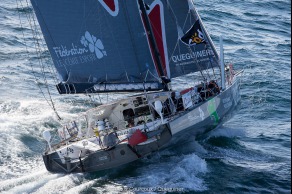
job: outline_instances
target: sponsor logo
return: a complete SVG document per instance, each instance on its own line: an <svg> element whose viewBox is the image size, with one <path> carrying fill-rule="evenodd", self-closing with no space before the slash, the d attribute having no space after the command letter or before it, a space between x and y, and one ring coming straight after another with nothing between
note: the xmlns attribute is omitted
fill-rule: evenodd
<svg viewBox="0 0 292 194"><path fill-rule="evenodd" d="M62 45L58 47L53 47L54 50L57 57L60 58L68 57L78 55L82 55L88 53L88 50L85 48L81 48L77 46L73 43L72 43L70 47L69 47Z"/></svg>
<svg viewBox="0 0 292 194"><path fill-rule="evenodd" d="M198 29L197 32L194 33L191 37L191 39L189 39L189 44L199 44L203 42L205 42L204 37L202 32Z"/></svg>
<svg viewBox="0 0 292 194"><path fill-rule="evenodd" d="M178 55L172 56L171 60L175 63L181 62L193 59L198 60L197 62L203 62L204 60L208 61L210 60L209 57L213 57L214 56L214 52L211 49L205 50L189 53ZM194 61L192 60L192 62L196 62Z"/></svg>
<svg viewBox="0 0 292 194"><path fill-rule="evenodd" d="M215 99L214 98L208 101L208 105L207 109L209 114L211 118L214 122L214 125L217 125L219 122L220 118L217 112L217 107Z"/></svg>
<svg viewBox="0 0 292 194"><path fill-rule="evenodd" d="M107 55L105 49L104 51L104 46L101 40L96 38L96 37L92 35L87 31L85 32L85 36L82 36L81 41L81 45L82 43L84 47L88 47L90 52L93 53L95 53L97 58L100 59Z"/></svg>
<svg viewBox="0 0 292 194"><path fill-rule="evenodd" d="M54 50L56 55L58 58L71 57L77 55L83 55L90 52L95 54L98 59L100 59L107 55L105 49L104 51L104 46L101 40L92 35L87 31L85 32L85 36L82 36L81 40L81 44L86 48L83 48L76 46L73 42L70 47L69 47L62 45L58 47L53 47Z"/></svg>
<svg viewBox="0 0 292 194"><path fill-rule="evenodd" d="M195 23L187 32L181 39L181 40L184 44L191 45L195 45L203 43L206 43L204 34L203 34L199 20L198 19Z"/></svg>
<svg viewBox="0 0 292 194"><path fill-rule="evenodd" d="M84 36L82 36L80 41L82 45L77 46L77 45L73 43L69 46L60 45L60 46L53 47L54 52L57 57L58 58L54 60L56 65L63 66L69 66L93 62L106 56L107 56L104 46L101 40L92 35L87 31L86 31Z"/></svg>

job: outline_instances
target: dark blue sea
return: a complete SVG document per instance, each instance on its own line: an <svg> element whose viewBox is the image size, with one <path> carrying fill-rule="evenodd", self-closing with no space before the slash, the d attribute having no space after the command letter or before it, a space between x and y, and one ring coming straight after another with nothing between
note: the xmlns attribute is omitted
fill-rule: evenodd
<svg viewBox="0 0 292 194"><path fill-rule="evenodd" d="M165 193L268 193L291 193L291 0L225 0L195 1L199 13L217 48L219 47L219 36L223 35L225 42L225 56L227 60L233 63L236 70L245 69L241 81L241 104L232 117L220 127L200 138L191 137L182 144L174 146L121 168L100 173L66 175L49 173L45 168L41 156L46 144L41 135L44 130L56 130L60 125L52 109L47 103L50 99L45 87L46 83L41 78L40 67L33 46L33 38L26 15L33 10L27 5L25 0L0 0L0 193L54 193ZM93 106L88 96L59 96L49 78L48 83L56 108L61 116L67 118L73 118ZM49 53L45 51L45 64L52 65ZM110 100L112 95L101 97ZM188 77L180 79L187 82ZM39 87L45 93L44 97Z"/></svg>

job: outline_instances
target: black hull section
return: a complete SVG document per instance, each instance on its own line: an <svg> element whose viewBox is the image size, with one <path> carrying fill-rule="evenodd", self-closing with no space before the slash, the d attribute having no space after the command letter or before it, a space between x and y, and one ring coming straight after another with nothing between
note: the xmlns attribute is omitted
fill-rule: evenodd
<svg viewBox="0 0 292 194"><path fill-rule="evenodd" d="M148 155L152 153L157 151L163 147L166 147L170 141L172 137L171 133L167 125L162 125L156 134L151 133L147 134L150 141L138 145L133 147L125 143L122 143L109 150L101 150L93 153L89 153L86 157L67 160L59 157L59 156L56 152L49 154L43 155L43 159L46 167L49 172L58 173L71 173L92 172L105 170L114 168L132 162Z"/></svg>

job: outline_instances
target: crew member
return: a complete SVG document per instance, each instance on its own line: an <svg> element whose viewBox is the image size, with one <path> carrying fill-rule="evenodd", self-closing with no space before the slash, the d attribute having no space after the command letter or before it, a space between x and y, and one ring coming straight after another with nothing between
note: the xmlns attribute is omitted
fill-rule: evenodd
<svg viewBox="0 0 292 194"><path fill-rule="evenodd" d="M176 111L182 111L184 110L183 101L181 96L179 92L173 92L171 96L172 99L176 108Z"/></svg>

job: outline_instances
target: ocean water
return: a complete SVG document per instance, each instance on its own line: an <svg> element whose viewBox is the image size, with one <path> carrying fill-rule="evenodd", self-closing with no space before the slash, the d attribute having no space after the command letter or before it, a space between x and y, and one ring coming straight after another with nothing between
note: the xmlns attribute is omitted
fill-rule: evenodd
<svg viewBox="0 0 292 194"><path fill-rule="evenodd" d="M122 193L126 191L130 193L154 193L171 191L178 193L291 193L291 0L215 0L207 1L199 0L195 1L200 15L216 46L219 46L219 35L223 35L225 40L225 57L234 64L235 69L244 69L241 90L242 99L240 108L232 118L223 124L223 126L198 139L191 137L183 144L172 147L155 154L149 158L145 158L121 168L100 173L76 174L71 175L53 174L47 172L42 162L41 155L46 146L41 134L46 129L55 129L61 126L46 100L50 101L49 97L46 92L45 84L40 73L34 73L42 70L38 64L32 43L33 39L26 16L33 11L24 1L0 0L0 193ZM87 96L58 96L53 85L49 80L52 96L59 114L66 118L72 118L93 105ZM43 51L45 64L52 65L47 51ZM113 98L111 96L103 96L104 100ZM39 88L43 90L46 95L42 95ZM187 76L179 81L187 81ZM21 3L24 8L20 9Z"/></svg>

